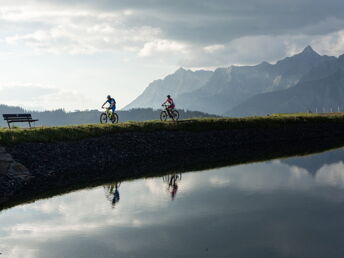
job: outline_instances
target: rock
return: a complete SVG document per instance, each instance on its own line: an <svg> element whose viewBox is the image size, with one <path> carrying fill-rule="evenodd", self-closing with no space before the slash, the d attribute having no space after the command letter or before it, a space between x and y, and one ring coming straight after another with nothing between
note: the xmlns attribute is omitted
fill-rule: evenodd
<svg viewBox="0 0 344 258"><path fill-rule="evenodd" d="M26 177L30 177L31 175L29 171L26 167L19 163L14 161L15 162L10 163L9 165L8 172L8 176L14 177L22 177L20 178Z"/></svg>
<svg viewBox="0 0 344 258"><path fill-rule="evenodd" d="M3 161L8 162L12 162L13 160L12 156L10 154L6 153L1 153L0 156L0 162Z"/></svg>
<svg viewBox="0 0 344 258"><path fill-rule="evenodd" d="M7 199L8 197L14 194L24 186L32 177L29 171L26 167L14 160L12 156L6 152L5 148L0 146L0 190L3 200Z"/></svg>
<svg viewBox="0 0 344 258"><path fill-rule="evenodd" d="M0 175L6 175L9 167L10 166L10 162L8 161L0 161Z"/></svg>

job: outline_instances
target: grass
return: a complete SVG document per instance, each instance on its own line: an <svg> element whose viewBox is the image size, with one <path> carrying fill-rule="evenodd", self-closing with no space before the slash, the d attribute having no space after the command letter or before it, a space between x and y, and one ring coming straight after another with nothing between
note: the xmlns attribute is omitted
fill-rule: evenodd
<svg viewBox="0 0 344 258"><path fill-rule="evenodd" d="M277 114L266 116L238 118L203 118L183 120L176 122L147 121L143 122L128 122L116 124L92 124L50 127L38 127L29 129L25 128L15 128L11 129L3 128L0 129L0 144L7 145L23 142L44 142L65 141L78 140L91 137L96 137L115 133L126 132L151 132L164 130L171 131L195 131L222 130L246 128L273 128L301 123L307 123L318 124L316 123L340 124L344 124L344 113L336 113L323 115L319 114L297 113L299 114Z"/></svg>

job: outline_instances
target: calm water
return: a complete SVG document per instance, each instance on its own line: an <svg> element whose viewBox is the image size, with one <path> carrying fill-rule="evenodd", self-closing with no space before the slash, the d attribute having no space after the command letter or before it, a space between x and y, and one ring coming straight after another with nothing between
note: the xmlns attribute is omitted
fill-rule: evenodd
<svg viewBox="0 0 344 258"><path fill-rule="evenodd" d="M0 213L0 257L150 257L286 257L344 257L344 150L339 150L311 156L229 167L166 177L125 182L80 191L16 207Z"/></svg>

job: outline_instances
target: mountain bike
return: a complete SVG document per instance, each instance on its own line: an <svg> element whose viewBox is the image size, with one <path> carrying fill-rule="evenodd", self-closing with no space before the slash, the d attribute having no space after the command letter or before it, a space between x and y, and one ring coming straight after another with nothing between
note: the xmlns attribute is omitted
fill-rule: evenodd
<svg viewBox="0 0 344 258"><path fill-rule="evenodd" d="M163 104L165 105L161 105L165 108L162 112L161 110L160 116L160 120L162 121L166 121L169 117L170 118L174 121L178 121L179 117L179 113L178 111L174 109L170 110L168 108L169 105Z"/></svg>
<svg viewBox="0 0 344 258"><path fill-rule="evenodd" d="M114 112L110 111L110 108L105 108L105 112L101 113L100 118L100 123L104 124L108 122L109 121L113 123L118 123L119 119L118 114L116 113L112 113Z"/></svg>
<svg viewBox="0 0 344 258"><path fill-rule="evenodd" d="M163 182L170 184L172 182L181 181L182 179L182 174L180 173L176 174L174 174L166 175L162 177Z"/></svg>

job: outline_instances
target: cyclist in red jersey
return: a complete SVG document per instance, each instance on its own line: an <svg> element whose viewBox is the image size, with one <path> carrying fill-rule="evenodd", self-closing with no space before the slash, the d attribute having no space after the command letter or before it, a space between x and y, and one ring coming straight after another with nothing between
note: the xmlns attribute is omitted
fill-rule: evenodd
<svg viewBox="0 0 344 258"><path fill-rule="evenodd" d="M174 101L173 100L170 95L167 95L167 99L166 100L162 105L166 105L164 104L168 103L167 110L169 112L169 116L171 116L172 113L171 112L175 107Z"/></svg>

